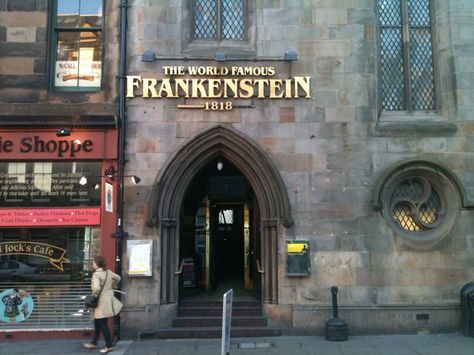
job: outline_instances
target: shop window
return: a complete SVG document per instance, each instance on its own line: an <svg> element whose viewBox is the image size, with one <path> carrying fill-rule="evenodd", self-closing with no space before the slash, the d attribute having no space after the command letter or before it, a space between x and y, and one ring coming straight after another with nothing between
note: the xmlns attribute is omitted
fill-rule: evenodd
<svg viewBox="0 0 474 355"><path fill-rule="evenodd" d="M101 85L102 68L103 22L103 0L54 0L54 6L52 40L52 68L53 78L51 82L52 88L59 91L90 91L99 90Z"/></svg>
<svg viewBox="0 0 474 355"><path fill-rule="evenodd" d="M0 330L29 329L82 329L90 327L91 315L83 311L83 297L90 293L90 270L93 257L99 254L100 244L100 229L92 227L58 228L0 228L0 290L18 289L26 291L33 301L35 307L27 319L22 321L14 320L7 322L0 321Z"/></svg>
<svg viewBox="0 0 474 355"><path fill-rule="evenodd" d="M382 205L382 214L397 235L409 244L416 246L427 247L435 244L448 235L460 210L460 197L456 186L448 176L428 166L414 166L395 172L384 184L381 197Z"/></svg>
<svg viewBox="0 0 474 355"><path fill-rule="evenodd" d="M433 60L432 31L430 5L430 0L378 0L380 33L379 44L381 111L432 111L436 109L435 88Z"/></svg>
<svg viewBox="0 0 474 355"><path fill-rule="evenodd" d="M8 162L0 162L0 207L23 207L28 206L32 207L75 206L100 206L101 162L28 162L24 163ZM81 184L82 176L87 176L87 184Z"/></svg>
<svg viewBox="0 0 474 355"><path fill-rule="evenodd" d="M245 18L245 0L194 0L193 14L194 14L193 38L197 40L205 40L219 42L226 40L235 41L243 41L246 39Z"/></svg>

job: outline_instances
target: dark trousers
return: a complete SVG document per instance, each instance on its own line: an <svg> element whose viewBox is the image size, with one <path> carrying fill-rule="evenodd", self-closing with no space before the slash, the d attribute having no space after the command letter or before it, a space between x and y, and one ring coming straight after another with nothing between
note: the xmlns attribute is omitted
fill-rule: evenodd
<svg viewBox="0 0 474 355"><path fill-rule="evenodd" d="M100 319L94 319L94 334L92 340L92 344L98 345L97 344L99 337L101 331L102 333L105 341L105 345L108 349L112 347L112 342L110 333L108 325L108 319L106 318L102 318Z"/></svg>

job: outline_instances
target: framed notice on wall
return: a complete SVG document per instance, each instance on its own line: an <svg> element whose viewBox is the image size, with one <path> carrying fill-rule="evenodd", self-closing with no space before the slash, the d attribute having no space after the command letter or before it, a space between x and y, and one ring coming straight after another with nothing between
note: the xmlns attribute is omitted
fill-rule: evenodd
<svg viewBox="0 0 474 355"><path fill-rule="evenodd" d="M309 241L298 240L294 241L286 241L286 272L287 276L306 276L310 275L310 258Z"/></svg>
<svg viewBox="0 0 474 355"><path fill-rule="evenodd" d="M113 185L107 182L105 184L105 210L108 212L113 212Z"/></svg>
<svg viewBox="0 0 474 355"><path fill-rule="evenodd" d="M128 262L128 272L129 276L152 276L152 250L153 240L127 240Z"/></svg>

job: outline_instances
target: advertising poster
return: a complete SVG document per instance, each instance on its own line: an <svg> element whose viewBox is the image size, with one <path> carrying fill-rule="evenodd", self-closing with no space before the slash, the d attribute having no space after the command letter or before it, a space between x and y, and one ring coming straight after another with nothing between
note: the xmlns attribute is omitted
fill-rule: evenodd
<svg viewBox="0 0 474 355"><path fill-rule="evenodd" d="M81 61L57 61L56 65L55 86L60 87L100 87L101 77L101 61L91 61L83 60Z"/></svg>
<svg viewBox="0 0 474 355"><path fill-rule="evenodd" d="M113 211L113 185L107 182L105 184L105 210L112 213Z"/></svg>

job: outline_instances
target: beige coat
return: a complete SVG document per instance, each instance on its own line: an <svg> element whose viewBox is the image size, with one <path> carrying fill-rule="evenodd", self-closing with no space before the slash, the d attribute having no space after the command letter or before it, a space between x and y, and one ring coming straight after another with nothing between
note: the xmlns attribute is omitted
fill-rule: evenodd
<svg viewBox="0 0 474 355"><path fill-rule="evenodd" d="M100 291L102 285L104 285L102 292L100 295L98 305L94 310L93 315L94 319L108 318L118 314L121 310L123 305L114 295L114 290L121 279L121 277L109 270L105 271L101 268L98 268L93 274L91 284L92 294L97 295ZM106 282L105 283L106 273L108 274Z"/></svg>

